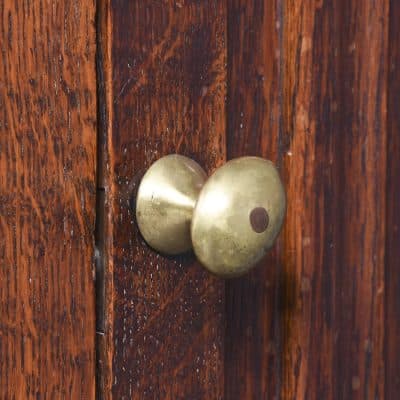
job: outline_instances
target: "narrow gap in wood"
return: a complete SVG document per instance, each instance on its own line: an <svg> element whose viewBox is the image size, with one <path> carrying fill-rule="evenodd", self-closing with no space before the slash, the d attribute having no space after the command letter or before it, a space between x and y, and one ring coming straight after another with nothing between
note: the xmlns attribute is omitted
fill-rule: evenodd
<svg viewBox="0 0 400 400"><path fill-rule="evenodd" d="M106 196L104 179L106 164L107 122L107 113L105 89L104 56L103 52L104 46L103 40L104 4L104 0L96 0L96 63L97 103L97 158L96 181L97 188L96 193L96 213L95 236L95 262L96 268L95 287L96 335L96 393L95 398L98 400L104 399L103 386L104 379L103 374L104 369L102 365L103 344L103 337L105 333L105 262L106 210Z"/></svg>
<svg viewBox="0 0 400 400"><path fill-rule="evenodd" d="M105 151L107 128L107 118L106 114L104 74L103 60L102 41L100 32L102 19L101 14L101 8L98 3L96 15L96 69L97 91L97 118L98 122L97 133L97 163L96 176L97 182L96 205L96 218L95 235L96 257L96 332L104 333L104 272L104 262L105 210L105 194L104 181L105 159ZM102 2L100 0L96 3Z"/></svg>
<svg viewBox="0 0 400 400"><path fill-rule="evenodd" d="M102 373L103 369L101 368L102 352L102 338L105 333L105 260L104 262L105 246L104 234L105 228L105 192L104 188L97 188L96 195L96 213L95 236L95 265L96 269L95 284L95 301L96 323L96 337L95 341L96 357L96 375L95 379L96 383L96 399L100 400L104 398L102 391Z"/></svg>
<svg viewBox="0 0 400 400"><path fill-rule="evenodd" d="M104 210L105 206L105 192L104 188L97 188L96 197L96 214L95 237L95 253L96 275L96 286L95 290L96 294L96 334L104 335L105 330L104 322L105 318L105 297L104 262L104 236L105 214Z"/></svg>

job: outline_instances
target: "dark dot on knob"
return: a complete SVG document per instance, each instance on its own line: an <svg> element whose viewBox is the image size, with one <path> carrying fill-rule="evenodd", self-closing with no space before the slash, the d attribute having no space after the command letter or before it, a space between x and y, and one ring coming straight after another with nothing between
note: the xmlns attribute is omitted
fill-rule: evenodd
<svg viewBox="0 0 400 400"><path fill-rule="evenodd" d="M260 233L264 232L267 228L269 223L269 217L267 211L262 207L256 207L251 211L250 216L250 221L252 228L255 232Z"/></svg>

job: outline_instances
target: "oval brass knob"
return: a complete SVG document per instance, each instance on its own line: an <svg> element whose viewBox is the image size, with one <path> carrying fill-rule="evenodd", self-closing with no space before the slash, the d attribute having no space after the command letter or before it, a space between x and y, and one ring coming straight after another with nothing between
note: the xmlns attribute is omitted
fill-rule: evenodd
<svg viewBox="0 0 400 400"><path fill-rule="evenodd" d="M202 264L214 274L225 277L231 277L243 274L256 264L272 246L281 229L286 209L286 197L283 185L278 172L272 162L258 157L243 157L232 160L216 170L208 180L203 169L194 161L184 156L173 154L161 158L150 167L142 179L138 191L136 201L136 216L140 232L149 245L160 252L172 255L182 253L192 248Z"/></svg>

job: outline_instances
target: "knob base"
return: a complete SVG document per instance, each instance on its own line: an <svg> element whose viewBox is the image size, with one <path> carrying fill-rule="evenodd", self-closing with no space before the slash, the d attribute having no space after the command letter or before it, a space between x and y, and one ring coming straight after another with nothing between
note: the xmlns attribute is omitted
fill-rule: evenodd
<svg viewBox="0 0 400 400"><path fill-rule="evenodd" d="M139 229L146 242L156 250L165 254L173 255L185 252L192 248L190 228L193 212L200 192L206 180L206 173L196 162L182 155L173 154L164 157L153 163L142 179L138 191L136 201L136 216Z"/></svg>

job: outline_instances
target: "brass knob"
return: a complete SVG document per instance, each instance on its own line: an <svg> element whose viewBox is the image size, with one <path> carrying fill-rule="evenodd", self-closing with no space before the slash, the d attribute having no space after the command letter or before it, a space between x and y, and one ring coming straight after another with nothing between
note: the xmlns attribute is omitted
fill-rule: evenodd
<svg viewBox="0 0 400 400"><path fill-rule="evenodd" d="M138 191L136 201L136 217L141 234L149 245L158 251L166 254L173 255L185 252L192 248L202 264L214 274L225 277L231 277L243 274L256 264L272 246L282 226L286 208L286 197L283 185L278 172L272 162L258 157L243 157L232 160L216 170L208 179L203 169L194 161L184 156L173 154L164 157L152 164L142 179Z"/></svg>

